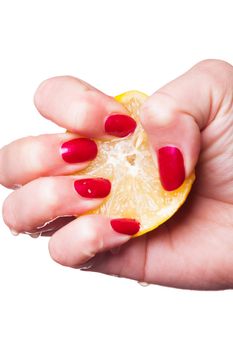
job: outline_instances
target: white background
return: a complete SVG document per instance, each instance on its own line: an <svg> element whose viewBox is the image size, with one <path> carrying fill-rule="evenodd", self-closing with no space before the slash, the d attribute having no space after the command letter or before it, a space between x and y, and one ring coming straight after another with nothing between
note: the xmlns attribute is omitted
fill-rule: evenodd
<svg viewBox="0 0 233 350"><path fill-rule="evenodd" d="M22 1L0 0L0 146L25 135L61 131L58 127L39 117L32 103L34 90L41 81L50 76L68 74L80 77L112 96L129 89L138 89L150 94L159 87L204 58L220 58L233 63L233 23L231 5L232 1L146 1L125 1L55 0ZM47 249L47 239L33 239L25 236L13 237L1 221L0 238L0 350L15 349L32 350L43 349L179 349L233 349L233 291L211 292L194 292L156 286L142 287L133 281L69 269L56 265L49 257ZM10 191L0 188L1 203Z"/></svg>

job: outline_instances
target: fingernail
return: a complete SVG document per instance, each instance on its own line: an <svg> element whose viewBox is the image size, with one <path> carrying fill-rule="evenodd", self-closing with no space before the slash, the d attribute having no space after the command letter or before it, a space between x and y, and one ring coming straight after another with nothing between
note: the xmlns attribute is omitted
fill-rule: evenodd
<svg viewBox="0 0 233 350"><path fill-rule="evenodd" d="M181 152L178 148L170 146L166 146L158 149L158 163L160 176L160 180L165 190L170 191L174 190L180 187L185 179L185 175L184 162L183 157Z"/></svg>
<svg viewBox="0 0 233 350"><path fill-rule="evenodd" d="M92 140L87 138L78 138L66 142L62 144L61 149L61 153L63 160L67 162L68 163L76 163L88 161L93 160L96 156L98 151L96 143Z"/></svg>
<svg viewBox="0 0 233 350"><path fill-rule="evenodd" d="M83 197L90 198L103 198L107 196L110 193L111 189L111 183L109 180L101 178L89 178L85 179L75 180L74 185L76 192Z"/></svg>
<svg viewBox="0 0 233 350"><path fill-rule="evenodd" d="M113 229L114 230L119 233L130 235L133 235L137 233L140 229L140 223L134 219L131 219L124 218L120 219L112 219L110 222L111 225Z"/></svg>
<svg viewBox="0 0 233 350"><path fill-rule="evenodd" d="M137 125L134 119L129 116L125 115L116 114L114 115L110 115L107 119L105 123L105 132L111 135L118 137L124 137L130 134L131 133L133 133Z"/></svg>

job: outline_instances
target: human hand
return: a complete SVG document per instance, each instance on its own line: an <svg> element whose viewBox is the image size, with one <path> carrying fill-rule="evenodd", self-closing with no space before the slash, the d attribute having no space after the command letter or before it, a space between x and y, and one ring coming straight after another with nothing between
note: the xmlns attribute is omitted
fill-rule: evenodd
<svg viewBox="0 0 233 350"><path fill-rule="evenodd" d="M175 216L152 232L136 239L114 232L108 218L87 215L74 220L59 229L55 226L49 245L50 254L59 263L72 267L91 266L90 270L117 275L142 281L183 288L202 289L210 289L233 288L233 258L232 254L233 242L233 209L232 202L233 166L233 67L225 62L214 60L207 60L198 64L185 74L158 91L148 99L141 111L141 121L159 158L162 184L169 187L165 170L162 163L162 152L157 150L169 145L177 147L183 154L186 177L190 175L197 163L196 171L197 179L189 198ZM102 199L84 199L73 190L74 177L63 176L84 168L88 162L66 164L59 153L60 144L79 135L87 137L103 137L105 134L103 125L106 115L127 113L117 102L81 81L71 78L64 77L50 79L39 88L35 98L36 106L42 115L73 132L74 134L47 135L19 140L3 148L0 153L1 183L10 188L19 183L25 185L11 194L3 205L3 216L6 223L12 230L32 232L34 228L57 216L80 214L99 205ZM183 172L182 163L176 173L177 177ZM177 178L172 178L169 183L178 185ZM37 197L36 210L32 210L35 199ZM118 252L110 249L121 246ZM17 153L17 168L14 167ZM94 123L92 115L97 116ZM60 226L68 222L59 222ZM60 220L72 220L68 218Z"/></svg>

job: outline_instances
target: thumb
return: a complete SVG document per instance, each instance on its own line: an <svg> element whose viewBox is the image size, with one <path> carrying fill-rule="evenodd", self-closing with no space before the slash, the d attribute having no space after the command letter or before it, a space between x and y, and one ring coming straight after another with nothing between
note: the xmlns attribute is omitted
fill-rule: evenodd
<svg viewBox="0 0 233 350"><path fill-rule="evenodd" d="M197 162L200 150L201 142L201 132L216 116L220 109L226 95L226 85L230 75L228 71L232 70L232 66L225 62L217 60L206 60L199 63L183 75L161 88L150 97L141 108L140 115L141 122L148 135L152 148L155 152L159 170L161 182L165 190L171 191L176 189L181 186L185 178L189 176L193 171Z"/></svg>

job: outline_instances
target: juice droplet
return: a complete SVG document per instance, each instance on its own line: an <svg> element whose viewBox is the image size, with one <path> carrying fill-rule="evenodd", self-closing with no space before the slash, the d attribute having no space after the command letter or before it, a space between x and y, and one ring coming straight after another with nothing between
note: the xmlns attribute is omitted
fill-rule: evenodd
<svg viewBox="0 0 233 350"><path fill-rule="evenodd" d="M91 269L93 267L94 263L90 261L91 262L87 262L87 263L80 266L79 268L81 271L85 271Z"/></svg>
<svg viewBox="0 0 233 350"><path fill-rule="evenodd" d="M35 238L33 239L40 237L42 233L43 232L38 231L40 232L32 232L34 233L26 232L24 233L28 234L31 238Z"/></svg>
<svg viewBox="0 0 233 350"><path fill-rule="evenodd" d="M12 235L17 236L21 233L15 230L11 229L10 228L10 233L11 231Z"/></svg>
<svg viewBox="0 0 233 350"><path fill-rule="evenodd" d="M41 237L42 231L40 230L35 231L37 230L35 230L31 232L27 231L24 231L23 233L31 237L32 238L38 238L40 235Z"/></svg>
<svg viewBox="0 0 233 350"><path fill-rule="evenodd" d="M143 287L146 287L150 285L149 283L142 281L138 281L138 284Z"/></svg>
<svg viewBox="0 0 233 350"><path fill-rule="evenodd" d="M20 184L14 184L12 187L13 190L16 190L22 187L22 185Z"/></svg>

